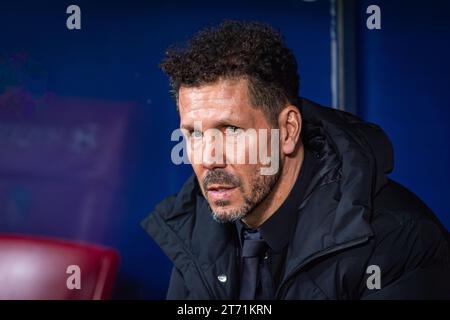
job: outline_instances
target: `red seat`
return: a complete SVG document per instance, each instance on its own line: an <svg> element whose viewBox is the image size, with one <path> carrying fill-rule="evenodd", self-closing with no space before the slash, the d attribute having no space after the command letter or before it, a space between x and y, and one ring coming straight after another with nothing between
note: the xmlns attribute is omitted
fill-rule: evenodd
<svg viewBox="0 0 450 320"><path fill-rule="evenodd" d="M78 243L48 238L13 235L0 235L0 299L58 299L83 299L87 300L107 299L111 296L113 285L119 262L119 256L114 250L94 245ZM72 287L74 277L79 275L80 289ZM73 272L74 265L79 267L80 273Z"/></svg>

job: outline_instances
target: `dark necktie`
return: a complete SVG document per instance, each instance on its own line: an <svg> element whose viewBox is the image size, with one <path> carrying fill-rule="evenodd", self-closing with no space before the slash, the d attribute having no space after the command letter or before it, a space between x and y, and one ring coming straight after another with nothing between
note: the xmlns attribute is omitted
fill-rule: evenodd
<svg viewBox="0 0 450 320"><path fill-rule="evenodd" d="M259 231L244 229L243 236L244 240L243 242L241 258L242 258L241 285L239 300L269 299L271 294L271 289L268 289L268 282L272 281L270 276L267 264L264 263L264 256L268 247L265 241L261 239Z"/></svg>

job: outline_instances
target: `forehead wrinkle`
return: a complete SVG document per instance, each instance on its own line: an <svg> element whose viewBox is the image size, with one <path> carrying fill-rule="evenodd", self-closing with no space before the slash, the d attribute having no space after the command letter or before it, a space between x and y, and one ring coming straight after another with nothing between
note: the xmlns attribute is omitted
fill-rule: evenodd
<svg viewBox="0 0 450 320"><path fill-rule="evenodd" d="M233 95L229 95L228 97L221 97L205 95L191 95L189 98L189 103L186 105L182 105L186 111L190 112L198 110L213 109L218 109L222 110L227 109L233 109L239 106L242 101L243 100L238 98Z"/></svg>
<svg viewBox="0 0 450 320"><path fill-rule="evenodd" d="M187 125L193 125L195 121L201 121L203 127L219 127L226 124L231 124L229 123L239 120L235 116L236 113L232 110L223 110L215 108L207 108L200 110L193 110L185 114L186 116L185 121Z"/></svg>
<svg viewBox="0 0 450 320"><path fill-rule="evenodd" d="M246 82L242 80L240 81L222 81L216 84L199 87L181 87L179 96L180 100L180 105L182 105L186 102L190 102L188 107L191 109L195 109L200 108L211 103L215 105L225 106L230 104L238 106L240 104L248 102ZM181 101L183 97L186 97L188 101Z"/></svg>

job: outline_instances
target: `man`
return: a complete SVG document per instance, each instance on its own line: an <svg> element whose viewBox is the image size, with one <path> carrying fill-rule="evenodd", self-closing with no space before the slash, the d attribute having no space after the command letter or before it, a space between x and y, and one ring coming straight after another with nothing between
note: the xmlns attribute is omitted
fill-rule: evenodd
<svg viewBox="0 0 450 320"><path fill-rule="evenodd" d="M262 24L229 21L200 32L184 48L169 50L161 68L169 75L180 116L180 126L185 135L189 157L195 174L187 181L178 194L161 202L142 225L174 263L167 299L357 299L450 298L449 249L446 232L429 209L412 193L386 176L394 168L390 142L381 129L347 113L324 107L298 97L299 81L296 59L276 31ZM274 137L277 144L268 148L278 169L270 174L262 174L268 163L246 161L241 163L230 156L232 149L253 154L253 147ZM239 143L234 138L244 136L250 130L270 133L265 141L264 136L248 136ZM211 132L220 133L227 148L224 152Z"/></svg>

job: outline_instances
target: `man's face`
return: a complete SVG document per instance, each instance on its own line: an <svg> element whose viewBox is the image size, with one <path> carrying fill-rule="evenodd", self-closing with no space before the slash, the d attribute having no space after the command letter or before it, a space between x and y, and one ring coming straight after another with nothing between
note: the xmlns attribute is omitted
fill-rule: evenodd
<svg viewBox="0 0 450 320"><path fill-rule="evenodd" d="M252 107L248 93L247 80L240 80L223 80L199 87L180 87L179 95L180 126L186 137L188 154L202 191L211 208L214 218L220 222L236 221L243 218L249 214L251 210L264 200L277 182L280 170L271 175L261 175L262 167L259 156L257 161L250 161L250 157L254 154L255 150L260 150L261 137L257 135L254 140L247 133L255 129L257 134L263 129L267 130L267 139L263 139L262 143L268 143L268 153L272 152L270 143L271 127L262 110ZM245 161L236 161L236 155L245 153ZM217 144L219 131L224 144Z"/></svg>

